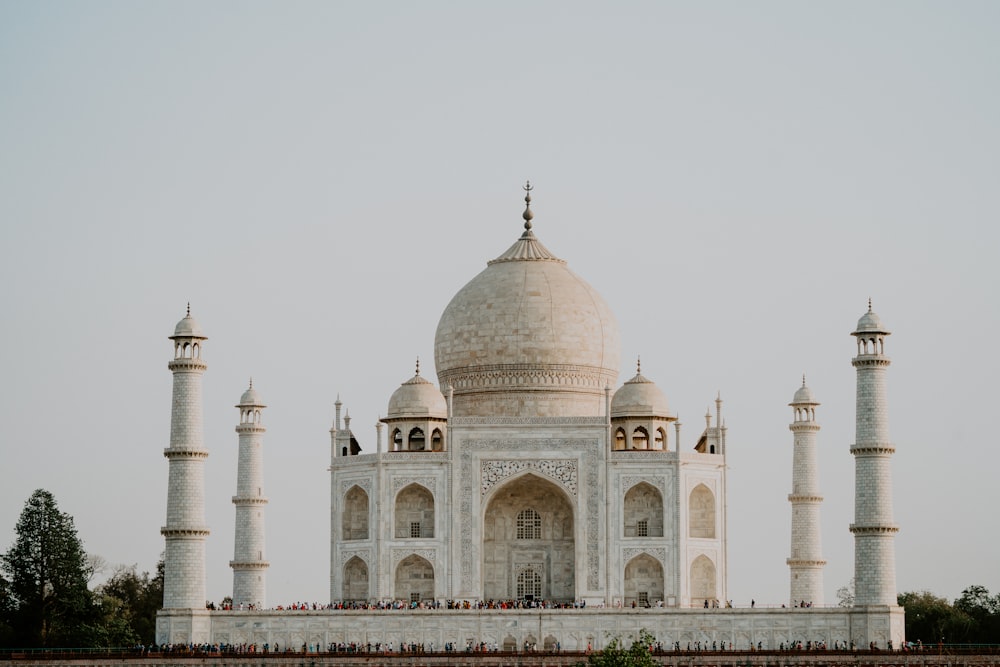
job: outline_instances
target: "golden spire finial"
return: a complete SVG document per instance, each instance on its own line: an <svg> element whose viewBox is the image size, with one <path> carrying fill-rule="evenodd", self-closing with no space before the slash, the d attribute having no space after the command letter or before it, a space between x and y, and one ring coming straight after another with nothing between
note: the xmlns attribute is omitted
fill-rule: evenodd
<svg viewBox="0 0 1000 667"><path fill-rule="evenodd" d="M533 219L533 213L530 209L530 204L531 200L530 193L534 188L530 185L530 181L527 181L523 188L526 193L525 199L526 207L522 216L525 221L524 226L526 230L531 230L532 226L531 220Z"/></svg>

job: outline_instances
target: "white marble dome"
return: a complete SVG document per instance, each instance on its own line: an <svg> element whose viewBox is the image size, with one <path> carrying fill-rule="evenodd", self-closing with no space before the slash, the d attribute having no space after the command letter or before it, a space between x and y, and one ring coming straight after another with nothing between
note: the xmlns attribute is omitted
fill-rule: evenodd
<svg viewBox="0 0 1000 667"><path fill-rule="evenodd" d="M391 396L389 401L387 418L424 418L429 417L447 419L447 403L441 392L430 382L418 374L400 386Z"/></svg>
<svg viewBox="0 0 1000 667"><path fill-rule="evenodd" d="M180 337L199 338L204 339L205 337L199 324L190 314L189 309L186 316L176 324L173 338Z"/></svg>
<svg viewBox="0 0 1000 667"><path fill-rule="evenodd" d="M820 405L815 399L813 394L810 388L806 386L804 380L802 385L794 394L792 403L789 405L796 405L800 404L809 405Z"/></svg>
<svg viewBox="0 0 1000 667"><path fill-rule="evenodd" d="M518 241L461 289L443 311L435 336L435 359L439 383L445 392L450 385L454 390L453 412L457 416L536 416L599 415L602 411L604 388L616 384L620 360L619 329L613 313L601 295L535 238L527 218L526 229Z"/></svg>
<svg viewBox="0 0 1000 667"><path fill-rule="evenodd" d="M888 333L881 321L880 317L871 309L871 305L869 305L869 309L859 320L855 333Z"/></svg>
<svg viewBox="0 0 1000 667"><path fill-rule="evenodd" d="M265 407L259 394L256 389L253 388L252 381L249 387L243 394L237 407L246 406Z"/></svg>
<svg viewBox="0 0 1000 667"><path fill-rule="evenodd" d="M635 376L626 382L614 394L611 405L611 418L628 417L650 417L669 418L673 417L668 404L666 396L654 382L637 372Z"/></svg>

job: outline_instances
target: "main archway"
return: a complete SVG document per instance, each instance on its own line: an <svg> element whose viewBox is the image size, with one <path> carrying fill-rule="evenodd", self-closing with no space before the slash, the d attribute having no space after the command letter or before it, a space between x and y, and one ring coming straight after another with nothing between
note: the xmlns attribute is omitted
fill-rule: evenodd
<svg viewBox="0 0 1000 667"><path fill-rule="evenodd" d="M575 550L573 509L563 490L553 483L537 475L529 473L512 480L495 490L488 502L484 515L483 538L483 598L489 600L524 598L569 601L575 598Z"/></svg>

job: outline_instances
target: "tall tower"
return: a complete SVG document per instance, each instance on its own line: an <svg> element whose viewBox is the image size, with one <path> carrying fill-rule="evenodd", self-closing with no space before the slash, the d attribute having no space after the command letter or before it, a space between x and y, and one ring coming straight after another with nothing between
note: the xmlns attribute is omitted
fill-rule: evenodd
<svg viewBox="0 0 1000 667"><path fill-rule="evenodd" d="M165 538L163 609L204 609L206 601L205 568L205 541L209 533L204 518L204 463L209 453L203 446L202 375L207 368L201 357L203 342L207 340L197 322L191 317L189 304L187 314L177 325L170 339L174 341L174 359L167 364L173 378L170 444L163 452L169 463L166 525L160 529Z"/></svg>
<svg viewBox="0 0 1000 667"><path fill-rule="evenodd" d="M237 492L232 501L236 508L234 558L230 563L233 573L233 590L232 597L234 608L266 607L266 571L270 564L265 559L265 539L263 509L269 500L262 494L263 464L262 456L264 427L261 420L261 412L265 407L251 381L248 390L244 392L237 407L240 412L240 420L235 430L239 435Z"/></svg>
<svg viewBox="0 0 1000 667"><path fill-rule="evenodd" d="M857 339L858 353L851 363L857 370L856 413L856 442L850 449L855 458L855 519L850 529L855 539L855 606L897 605L894 546L894 536L899 531L893 520L892 485L890 458L895 450L889 438L885 373L891 361L884 354L884 340L890 333L872 310L869 299L869 309L860 319L853 335Z"/></svg>
<svg viewBox="0 0 1000 667"><path fill-rule="evenodd" d="M820 507L823 499L819 492L817 457L817 433L821 429L815 418L815 409L819 404L814 398L803 377L802 385L795 393L792 401L789 405L793 407L794 421L789 427L793 434L792 492L787 496L792 506L791 555L786 561L790 569L790 602L793 607L804 601L819 605L823 605L823 569L826 563L822 556L820 525Z"/></svg>

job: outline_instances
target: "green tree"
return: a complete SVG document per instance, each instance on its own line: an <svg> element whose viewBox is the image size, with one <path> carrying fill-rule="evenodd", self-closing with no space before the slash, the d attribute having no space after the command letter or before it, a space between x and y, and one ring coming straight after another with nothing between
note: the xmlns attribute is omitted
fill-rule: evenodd
<svg viewBox="0 0 1000 667"><path fill-rule="evenodd" d="M45 647L83 645L86 640L85 628L92 619L92 599L87 584L90 575L85 554L71 516L60 511L51 492L39 488L27 501L15 529L16 536L14 544L0 559L0 565L8 580L11 606L10 621L16 643L24 647L38 646Z"/></svg>
<svg viewBox="0 0 1000 667"><path fill-rule="evenodd" d="M151 577L147 571L139 575L137 565L125 566L118 566L110 578L96 589L95 593L103 612L104 621L100 624L106 629L105 641L116 642L108 645L120 646L140 642L148 645L155 641L155 623L157 610L162 607L163 587L163 559L158 562L156 577ZM129 634L122 631L122 620L129 630Z"/></svg>
<svg viewBox="0 0 1000 667"><path fill-rule="evenodd" d="M650 650L651 645L655 642L655 638L646 630L641 629L638 638L634 639L630 647L626 649L623 642L617 637L613 638L604 649L590 655L587 664L593 667L653 667L658 664L654 659Z"/></svg>
<svg viewBox="0 0 1000 667"><path fill-rule="evenodd" d="M905 633L908 640L913 641L921 640L928 645L940 641L955 643L967 641L974 624L972 619L966 613L950 604L947 599L936 596L927 591L902 593L898 595L898 604L905 608Z"/></svg>
<svg viewBox="0 0 1000 667"><path fill-rule="evenodd" d="M966 641L974 643L992 643L997 641L997 637L1000 636L1000 595L991 596L987 588L980 585L974 585L966 588L954 603L955 608L968 615L972 621L972 628Z"/></svg>

